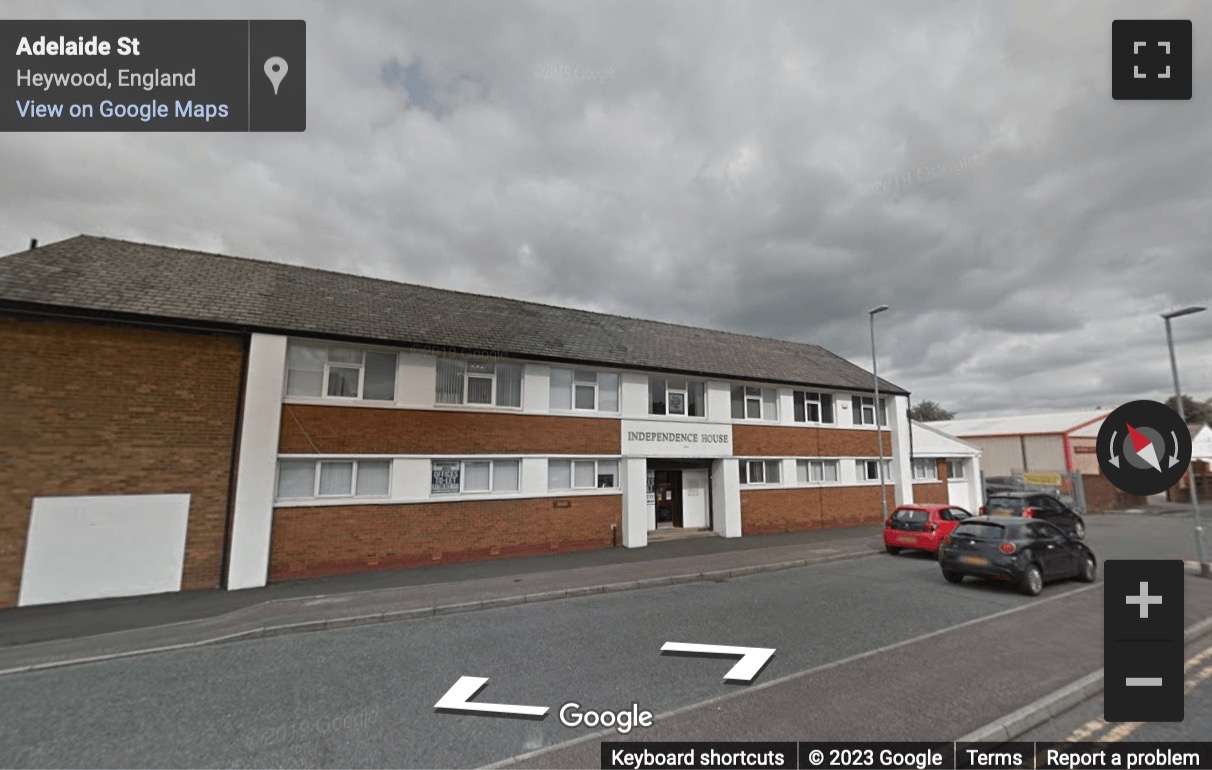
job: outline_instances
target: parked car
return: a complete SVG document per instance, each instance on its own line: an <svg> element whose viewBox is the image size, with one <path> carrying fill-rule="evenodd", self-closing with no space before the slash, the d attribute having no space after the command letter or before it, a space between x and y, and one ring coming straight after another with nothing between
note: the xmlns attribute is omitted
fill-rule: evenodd
<svg viewBox="0 0 1212 770"><path fill-rule="evenodd" d="M1013 583L1025 594L1033 596L1040 594L1045 582L1072 578L1091 583L1096 578L1097 560L1092 550L1075 536L1067 533L1049 522L1023 517L1001 517L981 516L962 521L941 543L939 562L943 577L950 583L960 583L965 574Z"/></svg>
<svg viewBox="0 0 1212 770"><path fill-rule="evenodd" d="M989 496L980 511L980 515L995 516L1017 516L1046 521L1079 538L1084 538L1086 530L1084 519L1054 496L1047 494L1024 492L1000 493Z"/></svg>
<svg viewBox="0 0 1212 770"><path fill-rule="evenodd" d="M962 521L971 518L972 514L964 509L956 506L936 504L914 504L899 506L888 518L884 531L884 542L887 553L895 555L906 548L936 553L940 541Z"/></svg>

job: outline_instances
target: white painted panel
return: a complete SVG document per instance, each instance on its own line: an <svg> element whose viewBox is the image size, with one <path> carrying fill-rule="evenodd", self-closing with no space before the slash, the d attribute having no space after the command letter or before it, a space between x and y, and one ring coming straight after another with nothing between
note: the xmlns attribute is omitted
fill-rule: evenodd
<svg viewBox="0 0 1212 770"><path fill-rule="evenodd" d="M418 353L400 352L399 357L397 387L397 404L406 407L429 408L434 407L436 388L436 360L435 356Z"/></svg>
<svg viewBox="0 0 1212 770"><path fill-rule="evenodd" d="M738 462L734 457L713 461L711 473L713 514L713 531L725 537L740 537L742 533L741 508Z"/></svg>
<svg viewBox="0 0 1212 770"><path fill-rule="evenodd" d="M543 496L548 493L548 458L521 458L521 492L526 495Z"/></svg>
<svg viewBox="0 0 1212 770"><path fill-rule="evenodd" d="M398 458L393 461L392 497L396 499L416 500L429 498L431 489L432 470L430 461L422 458Z"/></svg>
<svg viewBox="0 0 1212 770"><path fill-rule="evenodd" d="M707 381L706 386L706 417L709 421L718 422L727 422L731 420L731 382Z"/></svg>
<svg viewBox="0 0 1212 770"><path fill-rule="evenodd" d="M684 528L697 528L707 526L708 484L708 474L706 469L698 470L683 470L682 475L682 524Z"/></svg>
<svg viewBox="0 0 1212 770"><path fill-rule="evenodd" d="M648 522L647 489L647 461L643 458L622 458L619 463L620 477L623 495L622 545L628 548L645 547L647 543Z"/></svg>
<svg viewBox="0 0 1212 770"><path fill-rule="evenodd" d="M793 390L789 388L778 388L778 409L779 423L785 425L797 425L794 419L794 401Z"/></svg>
<svg viewBox="0 0 1212 770"><path fill-rule="evenodd" d="M181 587L190 499L190 494L122 495L92 497L37 497L33 502L28 540L18 602L22 606L178 591Z"/></svg>
<svg viewBox="0 0 1212 770"><path fill-rule="evenodd" d="M889 423L887 427L891 432L891 440L890 444L892 456L891 473L894 486L894 500L897 505L913 503L912 467L909 449L911 428L908 416L908 398L904 396L897 396L888 399Z"/></svg>
<svg viewBox="0 0 1212 770"><path fill-rule="evenodd" d="M649 401L648 376L643 374L631 372L622 372L620 379L620 412L622 417L640 417L647 416L649 412Z"/></svg>
<svg viewBox="0 0 1212 770"><path fill-rule="evenodd" d="M237 589L264 586L267 580L277 467L277 455L286 363L287 337L254 333L250 338L241 427L228 574L228 589Z"/></svg>
<svg viewBox="0 0 1212 770"><path fill-rule="evenodd" d="M525 364L524 369L522 393L522 410L526 413L548 413L550 405L550 367L542 364Z"/></svg>

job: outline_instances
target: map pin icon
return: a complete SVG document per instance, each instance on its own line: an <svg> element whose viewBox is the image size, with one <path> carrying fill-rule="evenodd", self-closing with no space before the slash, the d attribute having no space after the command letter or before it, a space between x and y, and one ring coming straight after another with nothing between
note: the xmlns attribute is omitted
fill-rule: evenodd
<svg viewBox="0 0 1212 770"><path fill-rule="evenodd" d="M275 56L267 59L264 65L264 72L271 82L274 88L275 95L278 94L279 85L287 73L288 69L287 63L283 58Z"/></svg>

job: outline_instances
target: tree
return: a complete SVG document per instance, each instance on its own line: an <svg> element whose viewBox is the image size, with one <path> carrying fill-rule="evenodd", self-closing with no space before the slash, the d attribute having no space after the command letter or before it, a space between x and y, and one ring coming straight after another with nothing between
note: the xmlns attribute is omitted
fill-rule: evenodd
<svg viewBox="0 0 1212 770"><path fill-rule="evenodd" d="M955 414L943 408L937 403L929 400L925 400L911 408L908 412L910 419L919 422L950 420L955 418Z"/></svg>
<svg viewBox="0 0 1212 770"><path fill-rule="evenodd" d="M1184 393L1183 397L1183 412L1187 423L1196 425L1201 424L1212 424L1212 399L1204 401L1199 401ZM1167 406L1177 411L1175 398L1171 396L1165 402Z"/></svg>

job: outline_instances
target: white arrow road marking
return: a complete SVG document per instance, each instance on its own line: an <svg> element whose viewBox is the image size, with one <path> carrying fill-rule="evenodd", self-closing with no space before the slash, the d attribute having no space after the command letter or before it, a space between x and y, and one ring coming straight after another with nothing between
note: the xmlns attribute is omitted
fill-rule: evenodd
<svg viewBox="0 0 1212 770"><path fill-rule="evenodd" d="M1113 431L1110 441L1110 454L1109 461L1113 466L1118 468L1119 466L1120 457L1115 454L1116 438L1117 433Z"/></svg>
<svg viewBox="0 0 1212 770"><path fill-rule="evenodd" d="M661 647L662 651L709 655L734 655L742 657L725 675L724 679L749 683L754 679L776 650L771 648L762 648L667 642Z"/></svg>
<svg viewBox="0 0 1212 770"><path fill-rule="evenodd" d="M1174 441L1175 450L1175 454L1170 456L1168 467L1172 468L1181 462L1177 455L1177 450L1179 446L1176 431L1172 431L1172 437Z"/></svg>
<svg viewBox="0 0 1212 770"><path fill-rule="evenodd" d="M453 709L494 714L507 714L533 716L544 716L549 709L545 707L524 706L504 704L476 703L470 701L488 682L488 678L462 676L442 697L435 705L435 709Z"/></svg>

